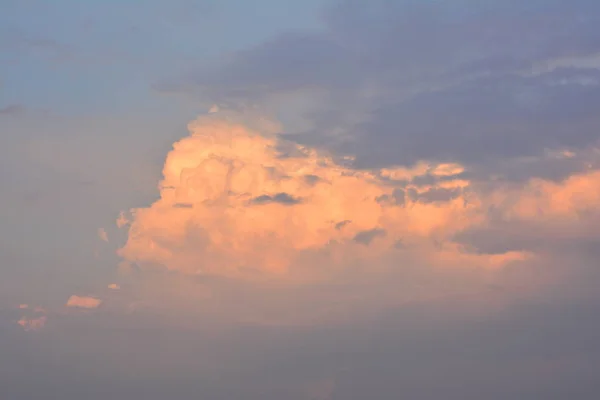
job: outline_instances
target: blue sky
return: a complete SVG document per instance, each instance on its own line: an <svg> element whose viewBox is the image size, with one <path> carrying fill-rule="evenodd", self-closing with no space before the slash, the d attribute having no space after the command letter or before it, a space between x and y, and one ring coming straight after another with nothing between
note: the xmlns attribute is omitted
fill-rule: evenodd
<svg viewBox="0 0 600 400"><path fill-rule="evenodd" d="M463 0L459 1L407 0L276 0L84 1L0 0L0 397L21 400L48 399L262 399L316 400L389 399L569 399L598 397L598 266L600 229L600 5L591 0Z"/></svg>
<svg viewBox="0 0 600 400"><path fill-rule="evenodd" d="M2 40L3 104L22 103L33 109L51 109L54 113L71 114L84 114L111 113L162 106L161 99L151 89L156 82L198 64L208 62L229 53L260 42L285 29L319 29L322 24L318 16L324 2L314 0L301 3L272 1L254 2L224 1L216 3L209 1L180 1L167 4L159 1L96 2L60 1L7 1L2 4Z"/></svg>

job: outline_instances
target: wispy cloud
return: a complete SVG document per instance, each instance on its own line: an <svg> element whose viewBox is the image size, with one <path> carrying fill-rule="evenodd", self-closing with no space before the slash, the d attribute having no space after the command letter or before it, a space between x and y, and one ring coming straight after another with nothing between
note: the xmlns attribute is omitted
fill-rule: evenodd
<svg viewBox="0 0 600 400"><path fill-rule="evenodd" d="M15 104L11 104L13 105L8 105L4 107L0 107L0 116L5 115L14 115L19 114L25 111L25 107L21 105Z"/></svg>

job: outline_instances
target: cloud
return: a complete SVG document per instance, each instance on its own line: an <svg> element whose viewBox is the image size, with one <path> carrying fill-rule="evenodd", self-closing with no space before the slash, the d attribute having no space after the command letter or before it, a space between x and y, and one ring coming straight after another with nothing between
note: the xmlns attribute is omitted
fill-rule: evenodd
<svg viewBox="0 0 600 400"><path fill-rule="evenodd" d="M151 206L134 209L126 243L117 252L125 263L149 277L138 296L153 307L212 313L210 309L218 303L221 317L228 315L259 323L292 324L347 315L348 310L363 310L415 301L434 301L458 294L469 296L490 291L489 287L516 287L519 292L527 296L563 279L556 260L571 257L586 268L590 254L574 252L585 242L600 234L600 178L597 168L572 174L561 180L530 178L522 184L504 180L470 180L471 170L457 163L419 162L410 167L394 166L366 171L349 168L332 157L305 146L295 145L295 151L281 154L282 140L227 118L203 116L189 124L190 135L176 142L165 160L159 198ZM160 270L183 273L181 280L168 284ZM562 152L563 156L548 154L548 160L579 158L577 153ZM546 273L533 276L531 272L543 265L551 265ZM288 297L296 299L298 306L290 313ZM553 249L565 250L560 259Z"/></svg>
<svg viewBox="0 0 600 400"><path fill-rule="evenodd" d="M27 332L32 331L38 331L42 329L45 325L47 321L47 316L39 316L41 317L33 318L23 317L16 322Z"/></svg>
<svg viewBox="0 0 600 400"><path fill-rule="evenodd" d="M105 242L108 242L108 235L106 231L102 228L99 228L97 232L99 239Z"/></svg>
<svg viewBox="0 0 600 400"><path fill-rule="evenodd" d="M116 224L118 228L122 228L128 224L130 223L130 222L125 215L124 211L123 213L122 211L119 215L118 219L116 220Z"/></svg>
<svg viewBox="0 0 600 400"><path fill-rule="evenodd" d="M0 116L5 115L13 115L22 113L25 109L22 105L14 104L3 107L1 108L0 109Z"/></svg>
<svg viewBox="0 0 600 400"><path fill-rule="evenodd" d="M367 231L363 231L359 232L354 236L353 240L357 242L365 245L369 245L374 238L385 236L386 232L385 230L376 228Z"/></svg>
<svg viewBox="0 0 600 400"><path fill-rule="evenodd" d="M284 205L292 205L300 203L302 199L295 198L287 193L282 192L274 195L262 195L251 199L250 203L259 205L266 204L276 203Z"/></svg>
<svg viewBox="0 0 600 400"><path fill-rule="evenodd" d="M100 306L102 300L94 297L84 296L73 295L69 297L69 298L66 304L67 307L71 307L87 309L94 309Z"/></svg>
<svg viewBox="0 0 600 400"><path fill-rule="evenodd" d="M116 284L117 283L113 283L108 285L108 288L112 290L118 290L120 289L120 285Z"/></svg>
<svg viewBox="0 0 600 400"><path fill-rule="evenodd" d="M477 218L475 207L468 205L459 195L440 197L438 202L422 202L409 199L402 204L384 204L377 199L395 194L396 187L381 177L381 170L371 173L352 170L309 148L297 146L297 156L280 157L278 141L238 123L212 117L201 117L190 125L190 136L175 143L165 162L160 197L152 206L134 210L127 243L118 252L125 260L143 267L160 266L181 272L226 275L252 273L286 273L301 267L307 257L324 262L342 262L348 257L376 257L389 250L400 237L413 236L416 249L426 247L431 235L459 230L470 218ZM430 183L426 185L409 184L409 188L424 197L437 187ZM462 180L452 180L454 171L450 169L441 185L449 190L455 185L469 185ZM381 245L366 251L360 245L368 244L376 237L380 237Z"/></svg>
<svg viewBox="0 0 600 400"><path fill-rule="evenodd" d="M599 142L596 127L599 122L596 110L600 104L600 68L596 25L600 20L600 10L594 2L579 0L576 6L566 0L549 2L489 1L465 0L458 3L432 2L405 2L340 0L325 14L326 28L315 32L286 32L249 49L237 53L215 68L203 68L181 79L171 88L196 94L207 100L229 104L259 104L288 113L291 106L298 126L290 128L287 138L307 146L323 148L336 153L356 156L354 165L361 168L379 168L398 164L408 167L424 160L478 167L476 173L486 178L504 171L521 158L540 156L547 149L584 149ZM548 174L544 168L530 168L519 173L527 178ZM553 168L565 177L579 167L564 163Z"/></svg>

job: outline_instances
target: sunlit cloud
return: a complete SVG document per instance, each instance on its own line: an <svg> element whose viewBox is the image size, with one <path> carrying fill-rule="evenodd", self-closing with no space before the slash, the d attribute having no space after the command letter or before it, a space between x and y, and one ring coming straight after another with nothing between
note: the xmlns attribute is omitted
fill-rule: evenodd
<svg viewBox="0 0 600 400"><path fill-rule="evenodd" d="M42 329L45 325L47 321L47 316L42 316L34 318L23 317L17 321L17 324L21 326L26 332L34 331L38 331Z"/></svg>
<svg viewBox="0 0 600 400"><path fill-rule="evenodd" d="M138 4L105 2L35 2L44 24L32 16L32 2L12 2L7 14L9 40L0 40L7 72L0 112L0 168L3 239L0 243L0 384L2 399L182 399L195 398L243 400L424 399L598 398L599 333L600 229L600 3L588 0L519 1L515 0L461 1L318 0L307 2L177 1ZM52 40L66 40L80 53L105 55L91 63L86 54L55 58ZM217 7L207 14L195 4L209 2ZM167 97L147 92L150 87L172 91ZM174 8L191 24L171 19ZM20 34L30 38L26 45L11 40Z"/></svg>
<svg viewBox="0 0 600 400"><path fill-rule="evenodd" d="M279 152L279 142L243 125L213 118L201 118L190 124L191 135L178 141L167 157L163 171L164 178L160 184L160 199L150 207L135 209L127 243L118 253L126 260L141 266L161 266L181 272L236 276L252 273L285 275L295 268L301 273L302 257L317 257L323 265L321 273L327 273L327 265L339 265L350 259L372 259L386 252L393 252L397 241L409 237L415 247L425 246L434 236L445 237L476 222L480 218L476 202L467 202L462 190L469 186L468 181L451 178L463 171L461 166L448 164L419 167L401 176L431 173L448 178L440 183L414 184L401 188L388 179L398 175L388 171L361 172L343 166L309 148L296 146L296 156L282 157ZM453 196L444 196L444 190L452 190Z"/></svg>
<svg viewBox="0 0 600 400"><path fill-rule="evenodd" d="M116 224L118 228L121 228L125 226L131 222L127 219L127 218L124 212L120 212L119 216L116 221Z"/></svg>
<svg viewBox="0 0 600 400"><path fill-rule="evenodd" d="M98 307L102 302L102 300L94 297L84 296L73 295L69 297L69 298L66 304L67 307L81 308L86 309L94 309Z"/></svg>
<svg viewBox="0 0 600 400"><path fill-rule="evenodd" d="M292 282L328 279L346 270L354 271L359 264L365 279L370 274L418 265L455 270L497 270L509 265L531 263L544 255L529 247L483 250L466 239L468 233L493 228L523 230L519 224L527 224L532 240L558 235L563 240L573 239L592 230L600 202L600 175L594 170L573 175L560 183L531 178L524 186L501 181L491 182L471 181L464 166L456 163L420 162L411 168L393 166L379 170L357 170L341 165L326 155L307 147L286 143L243 124L211 115L200 118L189 125L190 135L176 142L166 158L160 188L160 198L149 207L132 210L127 242L118 252L125 264L146 270L164 269L184 273L248 279L274 277ZM537 225L553 231L547 234L534 231ZM281 153L280 148L294 146L294 152ZM581 219L582 212L591 215L587 221Z"/></svg>
<svg viewBox="0 0 600 400"><path fill-rule="evenodd" d="M99 228L97 232L99 239L105 242L108 242L108 235L106 231L102 228Z"/></svg>

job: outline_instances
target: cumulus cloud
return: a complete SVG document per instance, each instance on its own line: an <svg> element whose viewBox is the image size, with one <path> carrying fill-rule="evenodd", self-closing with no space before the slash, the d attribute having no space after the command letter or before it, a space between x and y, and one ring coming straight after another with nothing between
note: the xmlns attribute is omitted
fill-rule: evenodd
<svg viewBox="0 0 600 400"><path fill-rule="evenodd" d="M462 228L471 219L476 219L476 207L459 198L444 198L438 203L406 199L403 205L379 202L382 197L394 195L395 187L381 177L381 171L362 172L349 169L309 148L297 146L297 156L280 157L278 140L262 136L260 132L230 121L203 117L190 124L191 135L175 143L165 162L160 199L150 207L135 209L127 243L118 253L126 260L144 267L158 265L177 271L223 275L237 275L244 272L287 273L311 257L327 263L340 264L354 257L358 259L374 257L393 248L392 244L402 237L411 237L416 248L426 248L433 234L444 235ZM451 179L455 171L450 169L442 185L451 188L466 182ZM411 191L427 193L432 185L421 186L410 185Z"/></svg>
<svg viewBox="0 0 600 400"><path fill-rule="evenodd" d="M326 12L324 29L310 32L286 32L224 59L222 63L195 71L161 88L198 94L206 105L220 104L219 112L206 115L189 125L190 135L175 143L165 162L158 201L132 211L127 225L123 214L118 224L128 230L127 241L118 252L128 272L166 270L197 276L211 299L238 290L246 296L232 297L242 307L270 307L280 320L291 307L285 296L306 299L312 311L372 301L443 299L452 294L518 286L521 293L559 280L559 260L588 270L598 234L597 173L600 169L598 119L600 73L595 55L600 49L592 39L600 9L590 1L535 3L466 0L459 5L442 2L404 2L339 0ZM248 124L228 115L227 108L276 110L286 126L258 118ZM249 287L243 285L258 278L284 285L286 290L270 285ZM270 320L253 314L249 319ZM544 266L548 267L543 274L534 273Z"/></svg>
<svg viewBox="0 0 600 400"><path fill-rule="evenodd" d="M116 284L117 283L113 283L108 285L108 288L112 290L118 290L120 289L120 285Z"/></svg>
<svg viewBox="0 0 600 400"><path fill-rule="evenodd" d="M94 297L84 296L73 295L69 297L69 298L66 304L67 307L81 308L86 309L94 309L100 306L102 300Z"/></svg>
<svg viewBox="0 0 600 400"><path fill-rule="evenodd" d="M593 168L559 181L532 178L524 185L503 181L474 181L469 178L470 171L460 164L421 161L410 167L392 166L382 169L354 170L313 149L295 144L295 152L281 154L281 140L229 119L205 116L189 124L190 135L176 142L165 161L159 199L148 207L133 210L127 243L118 251L124 262L145 270L161 269L205 276L251 279L273 277L297 283L318 280L333 282L350 274L358 281L375 281L383 276L411 275L410 279L438 280L442 270L455 271L465 284L473 278L484 279L484 274L472 271L501 270L509 266L521 265L526 269L550 259L547 251L526 244L551 239L566 246L597 232L600 198L600 174ZM512 231L528 237L517 246L500 243L510 237ZM426 293L416 286L409 290L415 293Z"/></svg>

